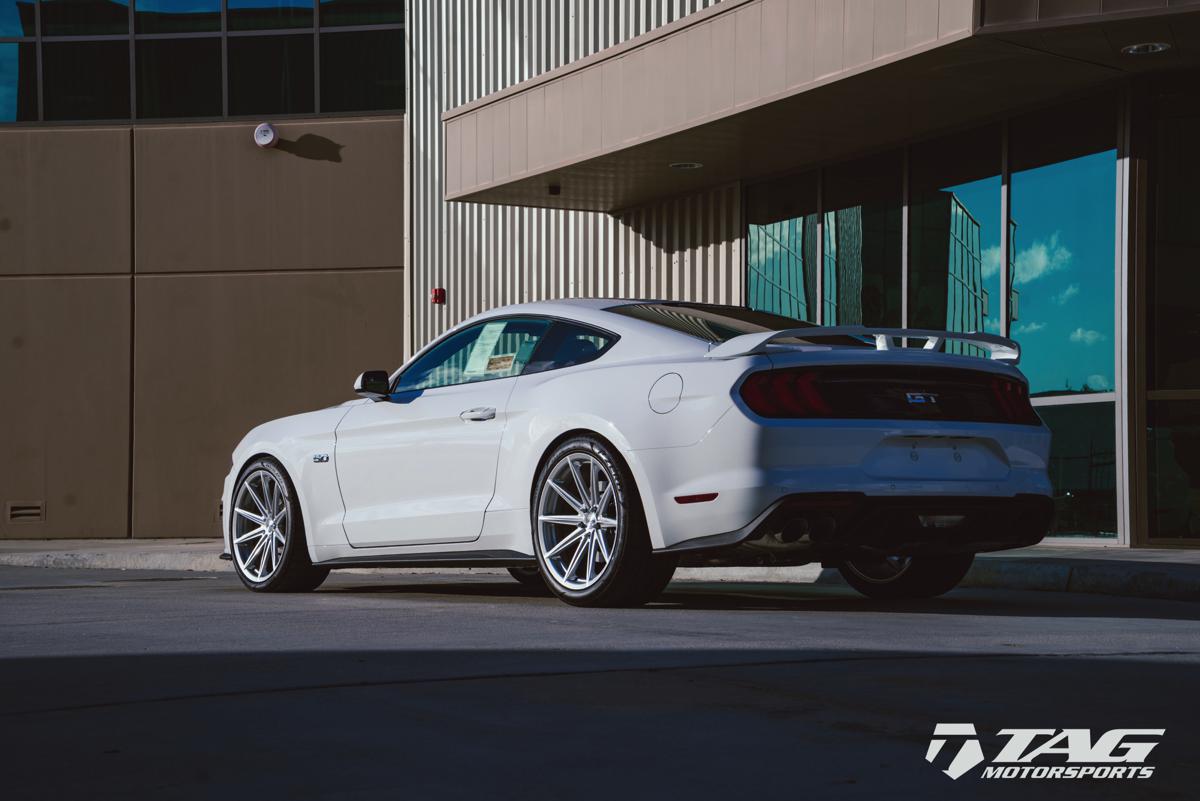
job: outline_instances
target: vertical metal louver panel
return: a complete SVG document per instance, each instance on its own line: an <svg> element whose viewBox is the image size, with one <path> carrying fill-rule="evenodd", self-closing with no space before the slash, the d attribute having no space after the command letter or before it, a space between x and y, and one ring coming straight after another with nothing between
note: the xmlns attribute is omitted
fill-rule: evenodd
<svg viewBox="0 0 1200 801"><path fill-rule="evenodd" d="M497 305L557 297L588 296L640 296L738 303L742 301L741 216L740 187L732 185L615 215L444 202L442 112L589 55L714 4L718 0L411 0L408 109L412 170L411 250L411 331L406 346L410 353L464 318ZM446 305L431 305L427 298L432 287L446 287Z"/></svg>

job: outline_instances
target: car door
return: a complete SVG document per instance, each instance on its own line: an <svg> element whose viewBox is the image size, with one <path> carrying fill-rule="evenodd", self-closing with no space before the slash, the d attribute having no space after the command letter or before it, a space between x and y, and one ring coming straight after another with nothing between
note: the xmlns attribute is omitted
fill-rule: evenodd
<svg viewBox="0 0 1200 801"><path fill-rule="evenodd" d="M350 545L361 547L432 544L472 541L480 536L485 509L492 498L508 400L516 381L549 326L549 320L521 317L486 321L452 333L417 357L399 374L387 399L355 406L336 429L335 464L345 508L343 524Z"/></svg>

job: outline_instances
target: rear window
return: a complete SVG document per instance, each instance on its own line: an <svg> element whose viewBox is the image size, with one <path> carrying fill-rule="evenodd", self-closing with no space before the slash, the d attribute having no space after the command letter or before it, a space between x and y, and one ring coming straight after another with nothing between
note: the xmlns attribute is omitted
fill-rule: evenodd
<svg viewBox="0 0 1200 801"><path fill-rule="evenodd" d="M607 311L669 328L714 344L720 344L741 335L798 328L815 327L813 324L788 317L741 307L713 304L658 302L609 307ZM863 341L850 337L841 337L836 340L822 338L819 344L866 345ZM799 338L778 339L779 344L810 344Z"/></svg>
<svg viewBox="0 0 1200 801"><path fill-rule="evenodd" d="M660 302L609 307L608 311L670 328L713 343L722 343L740 335L792 328L807 327L811 324L787 317L740 307L706 304Z"/></svg>

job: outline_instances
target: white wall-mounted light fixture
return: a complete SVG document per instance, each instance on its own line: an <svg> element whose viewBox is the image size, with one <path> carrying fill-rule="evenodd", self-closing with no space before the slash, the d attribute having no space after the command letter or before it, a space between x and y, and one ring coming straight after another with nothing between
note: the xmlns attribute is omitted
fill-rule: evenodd
<svg viewBox="0 0 1200 801"><path fill-rule="evenodd" d="M278 142L279 137L273 126L269 123L261 123L255 129L253 135L254 141L257 146L261 148L270 148L275 146Z"/></svg>

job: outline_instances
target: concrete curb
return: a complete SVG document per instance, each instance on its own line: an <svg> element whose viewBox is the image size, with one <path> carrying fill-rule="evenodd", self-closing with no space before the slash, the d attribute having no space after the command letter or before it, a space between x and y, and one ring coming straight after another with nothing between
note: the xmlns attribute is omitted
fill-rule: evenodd
<svg viewBox="0 0 1200 801"><path fill-rule="evenodd" d="M1084 558L1032 555L980 555L961 585L974 588L1088 593L1130 597L1200 602L1200 560L1170 561L1161 558L1147 559L1142 552L1110 550L1102 555ZM169 542L98 541L66 547L49 543L0 543L0 566L75 569L79 568L211 572L223 572L232 568L219 560L220 548L209 541ZM838 572L815 565L780 568L680 568L674 577L679 581L845 585ZM400 568L353 570L358 573L468 575L506 575L506 570L493 568Z"/></svg>
<svg viewBox="0 0 1200 801"><path fill-rule="evenodd" d="M998 556L977 559L962 586L1087 593L1132 597L1200 602L1200 566L1184 564L1132 562L1121 560L1006 558Z"/></svg>

